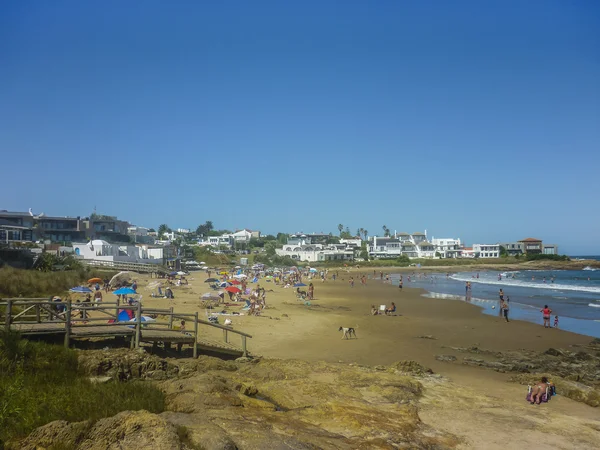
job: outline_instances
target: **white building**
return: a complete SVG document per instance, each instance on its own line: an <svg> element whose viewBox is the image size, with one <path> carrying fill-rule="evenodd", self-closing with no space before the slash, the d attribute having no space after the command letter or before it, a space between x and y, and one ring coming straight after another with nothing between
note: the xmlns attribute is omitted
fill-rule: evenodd
<svg viewBox="0 0 600 450"><path fill-rule="evenodd" d="M176 231L177 234L188 234L192 231L190 229L178 228Z"/></svg>
<svg viewBox="0 0 600 450"><path fill-rule="evenodd" d="M72 245L75 256L81 259L112 262L135 262L153 264L163 264L164 249L161 247L153 247L146 245L127 245L111 244L103 240L93 240L87 243L75 243Z"/></svg>
<svg viewBox="0 0 600 450"><path fill-rule="evenodd" d="M500 244L473 244L473 251L474 257L485 258L500 258Z"/></svg>
<svg viewBox="0 0 600 450"><path fill-rule="evenodd" d="M441 258L456 258L461 256L461 240L452 238L432 238L431 241L435 248L435 251L439 253Z"/></svg>
<svg viewBox="0 0 600 450"><path fill-rule="evenodd" d="M247 244L253 236L252 231L247 229L243 229L237 231L232 234L233 238L236 243L240 243Z"/></svg>
<svg viewBox="0 0 600 450"><path fill-rule="evenodd" d="M403 255L412 258L435 258L435 246L427 240L426 230L424 233L416 232L411 234L403 232L395 233L393 237L381 237L373 236L369 238L368 246L369 256L372 258L397 258Z"/></svg>
<svg viewBox="0 0 600 450"><path fill-rule="evenodd" d="M233 235L229 234L224 234L220 236L208 236L208 244L214 247L218 248L221 246L225 246L229 248L232 248L234 244L234 239Z"/></svg>
<svg viewBox="0 0 600 450"><path fill-rule="evenodd" d="M329 245L319 244L300 244L290 243L289 242L280 249L276 249L276 254L283 257L287 256L295 260L312 262L317 261L344 260L350 261L354 259L354 250L348 247L344 244L333 244Z"/></svg>
<svg viewBox="0 0 600 450"><path fill-rule="evenodd" d="M341 239L339 240L340 244L344 244L348 246L359 247L359 249L362 245L362 240L359 236L354 238L346 239Z"/></svg>

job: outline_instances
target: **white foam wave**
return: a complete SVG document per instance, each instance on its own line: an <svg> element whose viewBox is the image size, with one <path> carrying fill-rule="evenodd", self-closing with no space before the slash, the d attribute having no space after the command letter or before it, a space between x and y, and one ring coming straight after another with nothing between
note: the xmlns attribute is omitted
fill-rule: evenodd
<svg viewBox="0 0 600 450"><path fill-rule="evenodd" d="M519 280L513 280L511 279L498 281L492 280L471 278L457 274L450 277L457 281L504 286L514 286L528 288L535 288L539 289L576 291L583 292L600 293L600 287L575 285L569 285L553 283L542 283L526 282Z"/></svg>
<svg viewBox="0 0 600 450"><path fill-rule="evenodd" d="M587 306L594 307L600 308L600 304L595 304L591 303Z"/></svg>
<svg viewBox="0 0 600 450"><path fill-rule="evenodd" d="M598 268L593 268L589 266L587 266L581 270L590 271L596 271L597 269Z"/></svg>

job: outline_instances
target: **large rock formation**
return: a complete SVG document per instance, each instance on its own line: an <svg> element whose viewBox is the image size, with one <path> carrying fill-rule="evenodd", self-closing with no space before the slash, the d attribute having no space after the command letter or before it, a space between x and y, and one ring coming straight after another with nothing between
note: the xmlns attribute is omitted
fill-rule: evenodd
<svg viewBox="0 0 600 450"><path fill-rule="evenodd" d="M243 360L239 362L228 362L208 357L191 360L167 361L140 352L114 351L82 353L81 365L90 375L114 377L118 379L139 378L153 380L166 394L166 412L159 415L143 412L125 412L92 424L85 422L78 423L54 422L36 430L16 448L48 448L59 441L74 449L128 449L149 448L172 449L332 449L453 448L459 440L447 433L437 431L422 423L418 414L418 405L423 387L418 377L437 377L415 362L400 362L389 367L379 366L373 368L353 365L318 363L313 364L295 360Z"/></svg>

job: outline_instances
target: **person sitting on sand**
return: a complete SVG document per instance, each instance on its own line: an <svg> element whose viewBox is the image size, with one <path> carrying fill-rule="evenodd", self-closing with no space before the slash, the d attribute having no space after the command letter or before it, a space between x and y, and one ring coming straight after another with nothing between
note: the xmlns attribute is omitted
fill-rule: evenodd
<svg viewBox="0 0 600 450"><path fill-rule="evenodd" d="M547 389L549 385L547 377L543 376L540 382L533 386L531 392L531 404L540 404L542 399L542 395L545 394Z"/></svg>
<svg viewBox="0 0 600 450"><path fill-rule="evenodd" d="M396 306L394 302L392 302L390 308L386 308L385 313L387 315L391 314L396 312Z"/></svg>
<svg viewBox="0 0 600 450"><path fill-rule="evenodd" d="M371 314L373 315L377 315L379 314L378 309L374 306L376 305L372 305L371 310Z"/></svg>

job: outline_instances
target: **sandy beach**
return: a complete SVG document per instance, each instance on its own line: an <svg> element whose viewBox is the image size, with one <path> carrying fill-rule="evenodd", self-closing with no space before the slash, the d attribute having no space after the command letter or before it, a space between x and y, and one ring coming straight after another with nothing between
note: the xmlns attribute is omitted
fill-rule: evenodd
<svg viewBox="0 0 600 450"><path fill-rule="evenodd" d="M267 307L260 316L221 316L220 324L227 317L232 319L234 328L252 334L248 347L253 354L273 358L290 358L308 361L340 362L373 366L388 365L400 360L414 360L446 378L448 383L429 387L423 403L422 420L464 437L469 447L488 448L523 448L526 444L536 448L593 448L591 442L600 438L600 413L597 409L559 396L549 404L536 408L525 402L526 387L508 381L511 375L461 364L464 355L456 349L474 347L491 351L523 350L544 351L550 348L567 348L585 345L591 341L590 337L555 329L545 329L540 325L519 321L505 322L502 318L483 315L478 307L464 302L424 298L420 289L400 288L375 280L368 279L366 286L356 283L352 289L348 282L349 276L362 272L355 269L351 272L340 271L338 281L315 281L315 297L310 306L296 299L294 291L261 279L260 284L267 289ZM174 287L175 299L151 298L145 286L150 282L149 278L138 280L147 306L164 308L172 306L180 312L199 312L200 317L206 317L206 311L200 307L200 296L207 291L206 274L196 271L189 276L190 286ZM371 305L389 305L394 301L398 310L394 316L371 315ZM344 341L338 329L342 327L355 327L358 338ZM435 359L440 355L453 356L458 359L451 363ZM241 310L241 306L224 308L229 312ZM511 429L510 436L506 436L507 426ZM211 332L201 329L201 334ZM490 428L482 430L486 423Z"/></svg>

